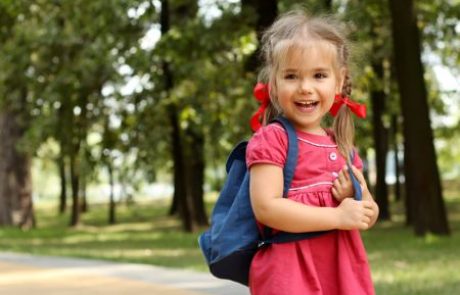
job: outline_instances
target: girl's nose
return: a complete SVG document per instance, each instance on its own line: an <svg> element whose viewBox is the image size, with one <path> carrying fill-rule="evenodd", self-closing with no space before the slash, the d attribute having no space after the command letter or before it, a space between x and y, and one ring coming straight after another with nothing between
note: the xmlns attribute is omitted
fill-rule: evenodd
<svg viewBox="0 0 460 295"><path fill-rule="evenodd" d="M300 79L299 92L302 94L311 94L312 92L312 88L311 83L308 83L310 82L306 80L308 79L302 79L301 81Z"/></svg>

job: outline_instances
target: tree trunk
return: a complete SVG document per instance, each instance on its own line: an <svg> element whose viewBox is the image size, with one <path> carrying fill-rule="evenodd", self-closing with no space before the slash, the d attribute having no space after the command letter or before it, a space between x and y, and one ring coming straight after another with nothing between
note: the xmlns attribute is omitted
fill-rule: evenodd
<svg viewBox="0 0 460 295"><path fill-rule="evenodd" d="M242 7L243 17L247 17L249 15L256 14L255 24L254 24L257 36L258 41L258 45L256 49L248 58L245 63L245 70L249 72L255 72L258 67L260 66L261 62L259 59L260 53L260 48L261 38L264 31L266 29L274 22L278 14L277 0L242 0Z"/></svg>
<svg viewBox="0 0 460 295"><path fill-rule="evenodd" d="M170 105L169 110L169 116L172 127L171 133L172 141L173 162L174 164L173 170L174 178L174 200L176 203L177 209L182 221L183 229L188 232L194 231L193 230L191 211L190 193L187 189L186 180L187 180L186 176L187 170L184 162L185 158L183 152L183 145L180 133L180 128L177 116L177 109L174 105Z"/></svg>
<svg viewBox="0 0 460 295"><path fill-rule="evenodd" d="M61 146L61 150L58 161L58 165L60 181L60 187L59 210L59 214L63 214L66 211L67 207L67 183L66 170L65 159L62 150L62 144Z"/></svg>
<svg viewBox="0 0 460 295"><path fill-rule="evenodd" d="M114 195L114 182L113 169L111 164L110 162L107 166L109 175L110 191L109 213L109 224L111 224L111 225L116 223L115 210L116 205Z"/></svg>
<svg viewBox="0 0 460 295"><path fill-rule="evenodd" d="M171 126L171 139L172 147L173 169L174 186L173 205L170 212L174 213L177 208L182 221L182 226L184 230L189 232L192 231L192 223L190 210L186 185L186 178L184 174L186 171L184 163L183 144L179 122L177 105L175 103L171 103L168 107L168 114ZM168 0L161 0L161 7L160 21L161 25L161 34L164 35L170 30L170 17L171 13ZM163 73L165 86L165 90L169 93L173 87L173 76L170 70L168 62L163 62ZM182 13L187 14L187 11L182 11Z"/></svg>
<svg viewBox="0 0 460 295"><path fill-rule="evenodd" d="M85 148L88 125L87 110L88 97L91 92L84 88L82 88L78 98L77 105L81 110L81 114L77 115L71 113L69 122L72 122L68 131L70 135L68 138L70 147L70 176L72 192L72 212L70 224L72 226L77 226L80 222L80 216L82 203L80 199L81 198L82 186L85 180L82 181L81 177L85 177L86 171L82 169L82 152Z"/></svg>
<svg viewBox="0 0 460 295"><path fill-rule="evenodd" d="M71 129L68 125L70 121L69 118L72 117L71 113L69 114L70 107L68 106L68 102L65 100L58 110L58 116L59 124L56 125L55 135L60 147L59 155L57 161L59 171L60 183L59 213L59 214L63 214L67 209L67 192L68 176L67 169L69 169L67 161L66 163L67 156L69 152L69 148L70 141L68 140L69 130Z"/></svg>
<svg viewBox="0 0 460 295"><path fill-rule="evenodd" d="M87 181L86 174L79 174L81 175L80 182L80 187L79 189L81 198L81 202L80 204L81 208L81 212L84 213L88 212L87 193Z"/></svg>
<svg viewBox="0 0 460 295"><path fill-rule="evenodd" d="M181 217L188 216L188 212L187 208L182 207L182 213L180 212L179 206L180 198L185 195L186 191L185 179L183 175L183 163L182 146L180 132L180 128L177 116L177 107L172 104L169 107L169 119L171 126L171 135L172 148L173 170L173 181L174 189L172 203L169 211L169 215L179 214ZM169 70L169 66L165 63L163 66L164 76L166 81L167 89L172 89L172 75ZM183 224L184 229L190 226ZM185 224L192 221L185 220Z"/></svg>
<svg viewBox="0 0 460 295"><path fill-rule="evenodd" d="M13 226L18 226L22 228L30 228L35 226L35 221L32 194L31 167L31 161L29 155L23 152L17 150L17 146L24 133L24 129L19 122L21 121L18 114L9 110L3 110L0 114L0 212L0 225Z"/></svg>
<svg viewBox="0 0 460 295"><path fill-rule="evenodd" d="M80 223L80 219L79 184L79 168L77 156L73 153L70 157L70 175L72 194L72 205L71 218L70 225L72 226L76 226Z"/></svg>
<svg viewBox="0 0 460 295"><path fill-rule="evenodd" d="M401 95L401 107L404 119L403 131L405 142L404 158L405 162L405 176L406 196L413 201L410 209L413 215L413 223L416 235L423 235L429 232L436 234L446 235L450 232L445 209L436 158L430 121L423 67L421 60L420 40L416 17L411 0L390 0L390 8L392 19L393 46L396 64L396 71L398 84Z"/></svg>
<svg viewBox="0 0 460 295"><path fill-rule="evenodd" d="M204 201L204 174L205 170L204 149L204 137L202 133L191 130L188 130L187 135L187 143L189 152L187 158L187 191L190 192L192 221L195 226L192 227L208 225L208 218L205 210Z"/></svg>
<svg viewBox="0 0 460 295"><path fill-rule="evenodd" d="M385 102L386 96L381 85L376 87L378 88L371 91L373 129L373 133L376 156L376 163L377 173L376 177L375 198L380 210L379 217L380 220L389 220L390 218L388 195L388 187L386 183L386 158L388 146L388 133L383 123L382 119L385 109ZM372 67L377 81L382 82L384 79L383 59L377 59L372 62Z"/></svg>
<svg viewBox="0 0 460 295"><path fill-rule="evenodd" d="M395 173L394 195L394 197L396 201L400 201L402 198L401 186L400 179L400 167L399 154L398 156L399 150L398 141L397 137L398 131L398 115L392 115L391 122L391 132L392 142L394 154L393 161L394 161Z"/></svg>
<svg viewBox="0 0 460 295"><path fill-rule="evenodd" d="M19 212L19 227L23 229L29 229L35 227L36 223L33 204L32 193L31 158L26 154L22 153L18 153L15 162L14 174L18 188L19 196L18 202L15 207Z"/></svg>

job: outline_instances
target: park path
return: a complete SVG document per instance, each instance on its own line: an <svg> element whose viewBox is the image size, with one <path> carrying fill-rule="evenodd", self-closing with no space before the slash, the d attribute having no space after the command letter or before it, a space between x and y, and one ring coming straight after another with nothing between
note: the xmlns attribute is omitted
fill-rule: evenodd
<svg viewBox="0 0 460 295"><path fill-rule="evenodd" d="M249 295L248 289L238 284L223 280L216 279L207 273L200 273L183 270L175 270L148 265L121 263L93 260L55 257L10 253L0 253L0 294L11 295L79 295L83 294L102 295L120 295L124 294L133 295L202 295L206 294L227 295Z"/></svg>

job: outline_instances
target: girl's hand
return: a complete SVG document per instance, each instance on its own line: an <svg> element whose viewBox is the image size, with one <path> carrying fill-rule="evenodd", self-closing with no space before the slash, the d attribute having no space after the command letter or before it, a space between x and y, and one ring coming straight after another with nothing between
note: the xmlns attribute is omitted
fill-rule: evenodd
<svg viewBox="0 0 460 295"><path fill-rule="evenodd" d="M373 213L371 216L371 221L369 225L369 228L373 226L377 220L379 213L379 208L376 202L374 201L372 196L368 188L364 177L362 173L359 169L354 166L351 166L354 174L361 186L362 190L362 195L363 201L367 201L371 203L371 211L372 209Z"/></svg>
<svg viewBox="0 0 460 295"><path fill-rule="evenodd" d="M375 212L373 208L373 201L357 201L350 198L345 198L340 204L337 208L338 212L338 229L345 230L350 230L354 229L365 230L369 228L372 224L372 221L375 220Z"/></svg>
<svg viewBox="0 0 460 295"><path fill-rule="evenodd" d="M348 168L349 167L345 166L338 172L338 177L334 180L332 189L332 193L336 200L340 202L344 200L345 198L349 198L354 196L353 184L348 173Z"/></svg>

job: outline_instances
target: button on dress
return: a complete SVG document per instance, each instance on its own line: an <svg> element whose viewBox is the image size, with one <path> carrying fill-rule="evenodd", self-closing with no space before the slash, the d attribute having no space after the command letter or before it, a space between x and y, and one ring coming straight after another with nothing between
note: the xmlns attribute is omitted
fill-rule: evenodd
<svg viewBox="0 0 460 295"><path fill-rule="evenodd" d="M367 295L375 294L366 253L359 230L336 230L329 233L313 238L290 243L274 244L261 249L256 254L251 265L249 282L251 294L256 295ZM335 207L339 205L331 193L332 183L336 178L338 173L346 163L344 158L340 154L334 141L332 132L328 131L328 135L318 135L297 131L299 151L297 164L288 197L289 199L312 206L329 207ZM259 129L254 135L249 142L246 154L246 160L248 167L258 163L271 164L283 167L286 160L287 144L287 134L279 124L270 124ZM356 151L353 165L362 170L362 162Z"/></svg>

